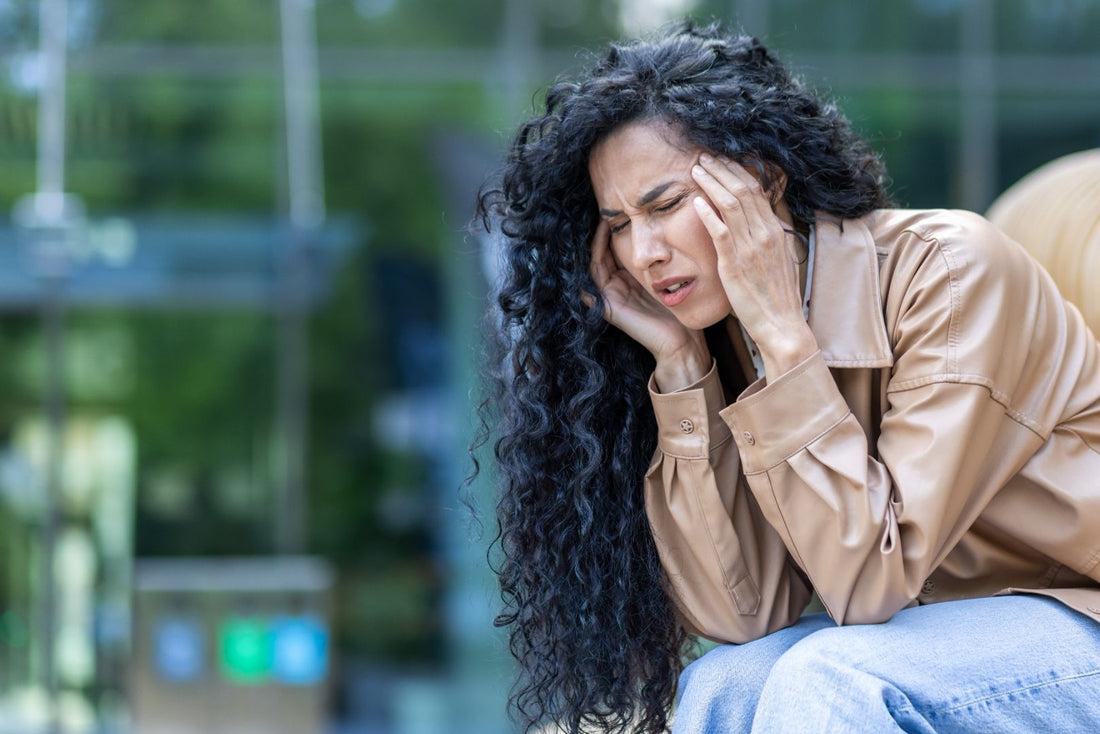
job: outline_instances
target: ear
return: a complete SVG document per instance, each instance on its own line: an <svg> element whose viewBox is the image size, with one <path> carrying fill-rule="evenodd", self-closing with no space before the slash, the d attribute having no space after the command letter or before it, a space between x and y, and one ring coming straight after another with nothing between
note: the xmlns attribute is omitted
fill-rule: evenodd
<svg viewBox="0 0 1100 734"><path fill-rule="evenodd" d="M774 163L763 160L757 157L747 157L737 161L759 180L774 209L783 199L788 181L786 173L781 167Z"/></svg>
<svg viewBox="0 0 1100 734"><path fill-rule="evenodd" d="M766 189L773 208L779 204L783 199L788 181L787 175L783 169L776 164L769 162L762 162L762 166L766 169L767 174L764 180Z"/></svg>

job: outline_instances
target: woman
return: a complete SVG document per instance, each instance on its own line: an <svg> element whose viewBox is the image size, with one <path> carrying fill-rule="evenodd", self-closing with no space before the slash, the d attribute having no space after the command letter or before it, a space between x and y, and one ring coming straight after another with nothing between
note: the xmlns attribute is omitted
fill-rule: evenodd
<svg viewBox="0 0 1100 734"><path fill-rule="evenodd" d="M1095 731L1100 715L1100 356L1096 341L1044 272L1019 248L976 214L888 209L883 168L838 112L804 89L757 41L711 29L680 29L654 41L614 47L582 80L554 85L542 113L519 130L498 186L482 194L482 215L506 234L506 278L499 295L496 453L501 478L499 573L513 652L522 670L512 701L526 726L553 719L567 730L660 731L666 726L681 663L694 634L724 643L683 672L676 731ZM827 614L801 616L815 591Z"/></svg>

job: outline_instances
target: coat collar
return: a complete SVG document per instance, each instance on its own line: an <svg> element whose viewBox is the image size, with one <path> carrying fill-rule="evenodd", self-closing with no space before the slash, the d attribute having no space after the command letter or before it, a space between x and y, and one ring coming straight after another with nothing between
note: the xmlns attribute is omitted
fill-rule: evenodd
<svg viewBox="0 0 1100 734"><path fill-rule="evenodd" d="M816 338L824 360L828 366L842 368L879 368L892 366L893 360L884 318L879 277L879 265L874 240L863 219L841 219L819 211L815 224L816 252L814 264L812 297L809 306L808 323Z"/></svg>

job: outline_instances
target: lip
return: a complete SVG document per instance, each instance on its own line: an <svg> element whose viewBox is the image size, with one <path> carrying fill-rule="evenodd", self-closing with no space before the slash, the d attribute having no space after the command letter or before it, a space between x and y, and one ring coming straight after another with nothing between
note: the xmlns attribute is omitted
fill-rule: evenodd
<svg viewBox="0 0 1100 734"><path fill-rule="evenodd" d="M666 307L671 308L683 302L690 294L693 291L696 284L696 279L689 277L672 277L659 280L652 283L652 287L657 297ZM681 282L687 283L674 293L669 293L664 289Z"/></svg>

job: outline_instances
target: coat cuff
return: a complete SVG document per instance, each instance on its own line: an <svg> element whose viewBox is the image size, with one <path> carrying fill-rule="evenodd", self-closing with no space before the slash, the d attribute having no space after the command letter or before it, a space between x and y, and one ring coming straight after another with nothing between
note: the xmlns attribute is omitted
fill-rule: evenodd
<svg viewBox="0 0 1100 734"><path fill-rule="evenodd" d="M730 430L718 413L726 404L716 367L712 360L711 369L705 376L695 383L672 393L660 393L657 389L654 377L649 378L649 391L658 427L658 441L661 451L667 455L684 458L707 458L711 449L730 439Z"/></svg>
<svg viewBox="0 0 1100 734"><path fill-rule="evenodd" d="M847 416L850 410L840 393L819 350L784 374L762 386L755 383L734 403L722 410L720 414L738 446L744 472L750 474L768 470L803 449Z"/></svg>

